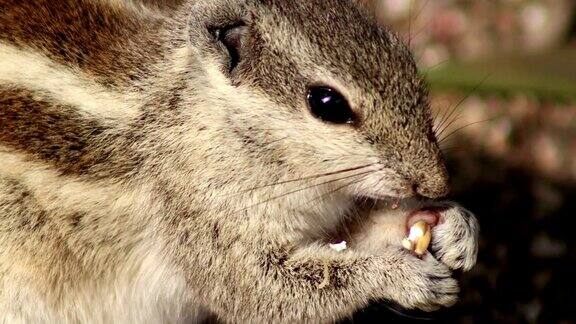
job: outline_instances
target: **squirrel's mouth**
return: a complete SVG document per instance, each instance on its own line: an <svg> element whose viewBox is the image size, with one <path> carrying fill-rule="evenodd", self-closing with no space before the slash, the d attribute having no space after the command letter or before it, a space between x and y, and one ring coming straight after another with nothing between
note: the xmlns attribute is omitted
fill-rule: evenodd
<svg viewBox="0 0 576 324"><path fill-rule="evenodd" d="M405 199L390 197L379 199L361 197L356 200L356 208L343 218L341 223L332 231L326 234L323 240L332 249L339 251L350 248L367 252L375 252L389 245L402 246L402 240L408 236L410 227L419 221L423 221L433 227L442 221L440 215L441 207L427 207L427 203L416 198Z"/></svg>
<svg viewBox="0 0 576 324"><path fill-rule="evenodd" d="M356 239L357 239L358 233L370 226L372 221L370 218L370 214L376 210L396 210L401 204L402 199L383 195L379 198L373 197L366 195L362 195L354 197L354 206L347 214L343 216L337 227L331 231L328 231L323 238L324 242L331 245L338 244L342 244L342 242L346 242L347 246L353 246Z"/></svg>
<svg viewBox="0 0 576 324"><path fill-rule="evenodd" d="M416 195L415 188L413 184L400 177L393 173L377 170L374 174L360 182L353 189L356 202L365 200L381 202L389 204L397 204L401 200L408 199Z"/></svg>

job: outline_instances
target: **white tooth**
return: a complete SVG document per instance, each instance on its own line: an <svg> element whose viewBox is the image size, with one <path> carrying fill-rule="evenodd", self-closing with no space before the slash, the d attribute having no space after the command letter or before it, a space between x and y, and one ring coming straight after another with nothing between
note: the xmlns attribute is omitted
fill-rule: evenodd
<svg viewBox="0 0 576 324"><path fill-rule="evenodd" d="M343 241L337 244L329 244L329 247L334 250L338 252L339 252L343 251L347 249L347 242L345 241Z"/></svg>

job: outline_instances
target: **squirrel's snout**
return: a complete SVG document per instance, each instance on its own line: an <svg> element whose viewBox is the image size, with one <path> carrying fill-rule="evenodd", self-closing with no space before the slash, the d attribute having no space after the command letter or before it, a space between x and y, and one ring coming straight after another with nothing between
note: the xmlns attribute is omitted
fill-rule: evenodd
<svg viewBox="0 0 576 324"><path fill-rule="evenodd" d="M430 185L425 185L415 184L414 191L418 194L425 197L434 199L443 197L447 195L450 191L450 187L447 182L446 183Z"/></svg>
<svg viewBox="0 0 576 324"><path fill-rule="evenodd" d="M434 168L438 170L429 170L428 172L424 173L414 182L413 187L414 192L418 194L427 198L433 198L431 199L440 198L446 196L450 191L449 178L448 173L445 167L442 165Z"/></svg>

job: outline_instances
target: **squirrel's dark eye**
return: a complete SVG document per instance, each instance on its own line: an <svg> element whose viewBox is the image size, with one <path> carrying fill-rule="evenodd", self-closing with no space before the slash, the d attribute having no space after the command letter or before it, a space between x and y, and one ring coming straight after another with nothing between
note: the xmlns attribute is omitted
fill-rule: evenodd
<svg viewBox="0 0 576 324"><path fill-rule="evenodd" d="M331 88L323 86L309 87L307 98L309 106L311 111L314 116L324 121L337 124L349 124L354 122L356 117L345 98L337 91Z"/></svg>

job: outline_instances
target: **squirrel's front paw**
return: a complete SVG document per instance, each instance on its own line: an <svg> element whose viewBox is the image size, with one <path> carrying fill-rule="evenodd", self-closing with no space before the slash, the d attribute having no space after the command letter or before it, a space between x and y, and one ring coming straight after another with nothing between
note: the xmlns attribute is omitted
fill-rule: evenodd
<svg viewBox="0 0 576 324"><path fill-rule="evenodd" d="M440 219L438 225L433 228L432 233L432 252L435 257L452 269L470 270L476 263L478 247L478 240L479 226L476 217L469 211L454 203L447 203L440 209Z"/></svg>
<svg viewBox="0 0 576 324"><path fill-rule="evenodd" d="M420 259L404 251L402 253L406 253L404 267L401 268L402 272L395 280L395 284L392 286L399 290L391 294L396 297L392 299L407 309L418 309L429 312L437 310L442 307L449 307L455 304L457 300L459 289L457 281L451 277L451 271L446 264L439 262L429 253L425 255Z"/></svg>

